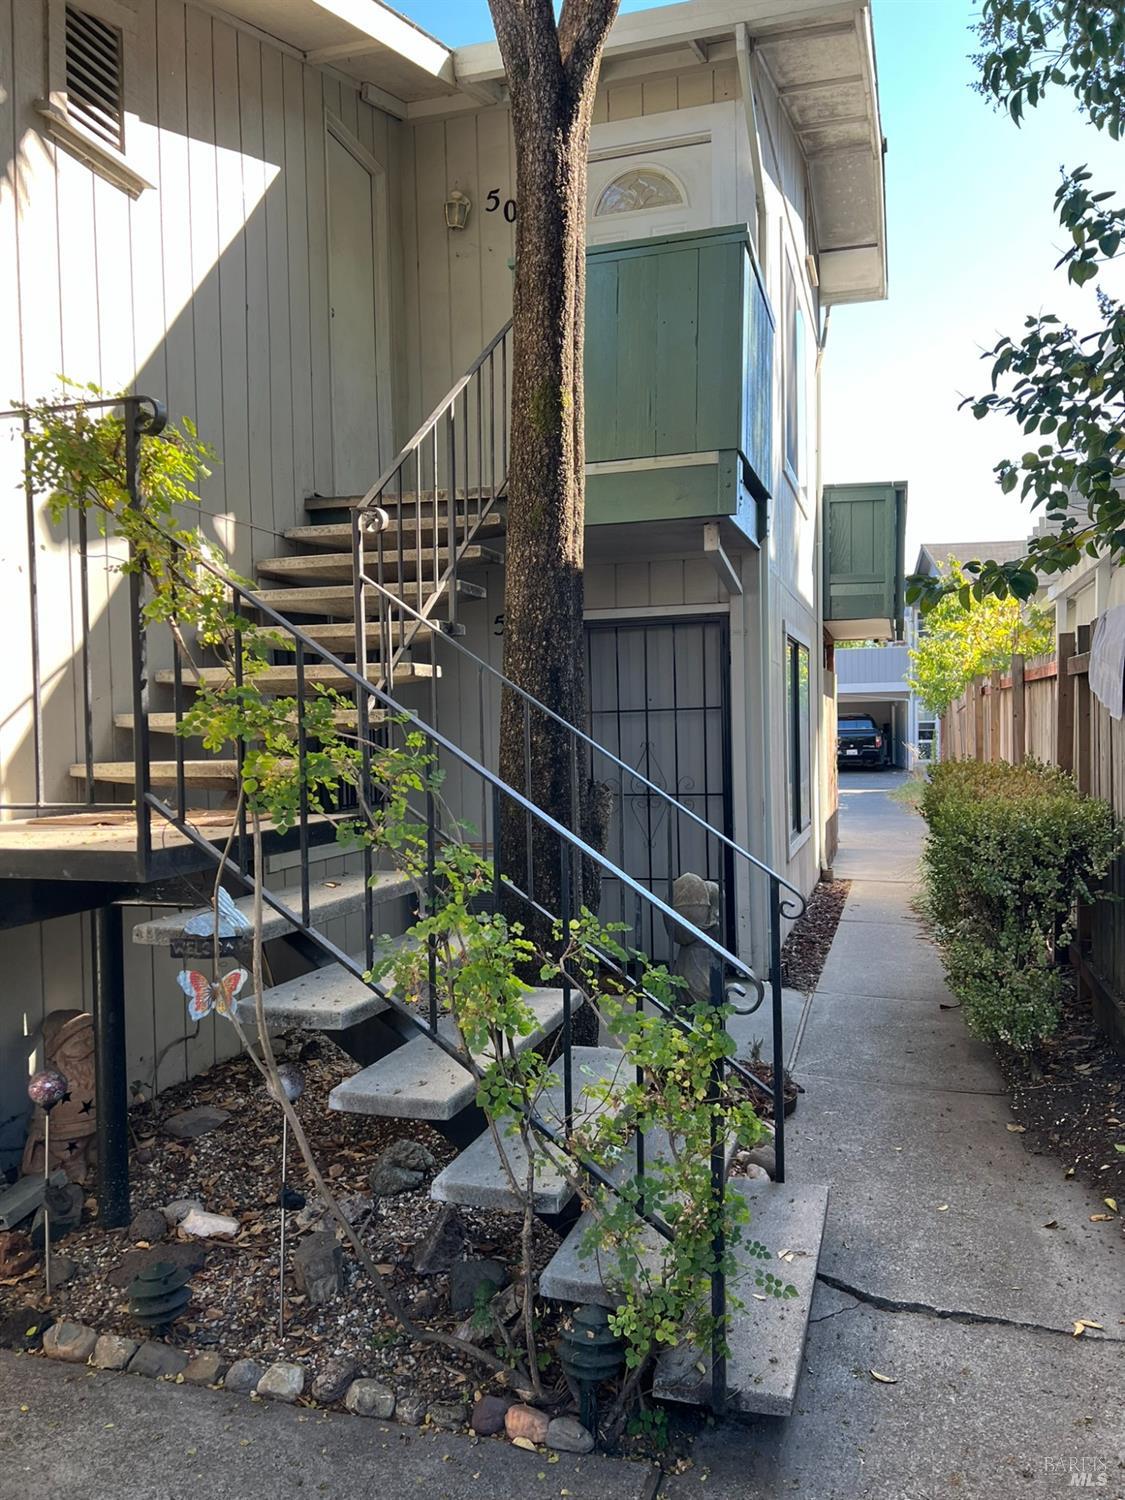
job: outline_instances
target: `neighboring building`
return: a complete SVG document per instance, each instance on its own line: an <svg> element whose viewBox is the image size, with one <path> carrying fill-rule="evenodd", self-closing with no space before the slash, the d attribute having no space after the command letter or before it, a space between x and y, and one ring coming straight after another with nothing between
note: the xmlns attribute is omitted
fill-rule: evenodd
<svg viewBox="0 0 1125 1500"><path fill-rule="evenodd" d="M888 763L903 769L913 769L916 765L940 758L940 724L936 716L922 704L910 687L910 654L924 630L924 620L918 608L906 606L900 640L837 651L836 661L839 713L868 713L884 731L888 742ZM1007 563L1025 555L1026 542L1019 540L935 543L921 545L913 573L936 577L946 570L951 559L960 565L977 559Z"/></svg>
<svg viewBox="0 0 1125 1500"><path fill-rule="evenodd" d="M205 523L242 573L302 586L326 576L293 527L347 518L346 498L365 492L510 316L517 191L502 65L495 43L451 50L374 0L339 5L303 0L0 0L0 114L9 163L0 191L1 291L10 335L0 348L4 395L30 401L57 391L56 375L164 398L174 419L188 414L221 459L201 495ZM620 16L610 37L597 98L590 157L587 434L589 470L586 589L593 731L658 785L667 785L806 892L825 863L833 742L819 733L825 697L819 426L819 331L828 305L883 298L886 288L882 137L868 2L699 0ZM82 756L89 729L98 799L132 800L132 704L125 591L110 568L100 572L86 641L74 542L38 515L31 554L18 527L4 530L7 664L0 722L0 794L11 818L84 801ZM209 1064L234 1040L210 1020L188 1029L168 954L128 941L153 891L87 849L80 883L40 832L34 878L15 831L0 850L3 968L19 980L0 1004L0 1167L21 1145L27 1060L44 1014L91 1004L91 910L124 893L128 1078L157 1089ZM459 609L467 647L496 662L503 600L502 517L497 515ZM488 758L496 737L473 725L454 670L427 699L405 681L402 700ZM762 892L740 901L731 940L764 970L768 957ZM664 895L676 871L649 828L647 880ZM15 423L0 448L8 496L21 484ZM101 58L93 91L76 82L91 49ZM355 920L338 921L335 940L356 950ZM303 611L332 640L331 611ZM82 706L86 646L91 690L90 724Z"/></svg>

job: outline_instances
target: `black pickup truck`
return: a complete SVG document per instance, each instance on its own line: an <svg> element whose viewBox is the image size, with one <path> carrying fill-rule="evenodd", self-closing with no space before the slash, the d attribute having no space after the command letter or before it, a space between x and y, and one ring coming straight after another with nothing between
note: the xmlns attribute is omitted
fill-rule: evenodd
<svg viewBox="0 0 1125 1500"><path fill-rule="evenodd" d="M885 737L869 715L841 715L838 720L838 734L837 759L838 765L859 765L882 768L886 763Z"/></svg>

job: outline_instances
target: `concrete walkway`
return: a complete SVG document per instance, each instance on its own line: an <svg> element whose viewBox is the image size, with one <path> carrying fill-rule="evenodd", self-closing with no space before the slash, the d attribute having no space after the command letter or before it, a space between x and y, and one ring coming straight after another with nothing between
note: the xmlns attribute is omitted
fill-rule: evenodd
<svg viewBox="0 0 1125 1500"><path fill-rule="evenodd" d="M855 773L842 782L840 875L853 885L820 986L811 999L786 994L796 1073L806 1089L789 1134L790 1180L830 1183L830 1210L797 1409L792 1418L721 1423L696 1439L692 1468L659 1484L660 1499L759 1500L797 1493L815 1500L930 1500L934 1497L1051 1497L1070 1491L1072 1469L1106 1500L1125 1498L1125 1266L1119 1225L1089 1223L1102 1204L1051 1158L1031 1156L1011 1124L1003 1086L988 1049L971 1041L943 983L940 962L910 907L923 826L915 814L887 797L893 778ZM567 1495L577 1500L653 1500L657 1476L640 1464L593 1458L552 1463L509 1447L365 1422L0 1354L0 1498L236 1500L263 1493L480 1500ZM1078 1317L1105 1325L1077 1340L1070 1331Z"/></svg>
<svg viewBox="0 0 1125 1500"><path fill-rule="evenodd" d="M829 1218L797 1412L789 1421L718 1427L696 1442L694 1470L663 1485L661 1496L746 1500L795 1492L820 1500L952 1496L1052 1496L1068 1489L1071 1460L1108 1475L1097 1493L1125 1496L1125 1262L1119 1225L1088 1222L1103 1204L1052 1158L1031 1155L1011 1124L1004 1087L989 1048L971 1040L943 980L940 960L911 907L924 826L916 813L886 795L901 777L855 772L841 778L841 850L835 869L852 887L819 987L805 1008L794 1042L792 1067L805 1089L788 1138L790 1179L830 1183ZM1072 1322L1082 1317L1101 1322L1105 1331L1074 1339Z"/></svg>

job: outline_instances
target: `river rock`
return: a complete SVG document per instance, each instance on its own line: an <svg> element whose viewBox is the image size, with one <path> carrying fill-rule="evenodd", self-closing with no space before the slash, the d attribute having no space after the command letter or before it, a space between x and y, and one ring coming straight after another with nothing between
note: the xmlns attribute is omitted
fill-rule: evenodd
<svg viewBox="0 0 1125 1500"><path fill-rule="evenodd" d="M391 1143L379 1156L369 1175L369 1182L374 1198L393 1196L421 1186L427 1173L433 1171L437 1164L431 1152L419 1142L401 1138Z"/></svg>
<svg viewBox="0 0 1125 1500"><path fill-rule="evenodd" d="M456 1313L465 1313L476 1310L479 1298L489 1302L495 1294L504 1287L508 1279L507 1270L501 1263L493 1259L455 1261L451 1268L449 1279L449 1296L451 1310Z"/></svg>
<svg viewBox="0 0 1125 1500"><path fill-rule="evenodd" d="M293 1270L298 1289L308 1297L310 1304L319 1305L332 1301L343 1290L344 1276L342 1248L331 1231L325 1230L310 1235L300 1241L293 1253Z"/></svg>
<svg viewBox="0 0 1125 1500"><path fill-rule="evenodd" d="M459 1401L452 1402L436 1402L428 1404L427 1417L430 1424L441 1429L454 1431L463 1428L468 1420L468 1409L466 1403Z"/></svg>
<svg viewBox="0 0 1125 1500"><path fill-rule="evenodd" d="M411 1392L399 1396L396 1403L395 1417L398 1422L411 1426L421 1426L425 1419L428 1408L428 1404L425 1398L417 1393Z"/></svg>
<svg viewBox="0 0 1125 1500"><path fill-rule="evenodd" d="M305 1379L305 1372L301 1366L291 1362L279 1361L270 1366L260 1379L256 1388L257 1394L262 1397L291 1404L303 1394Z"/></svg>
<svg viewBox="0 0 1125 1500"><path fill-rule="evenodd" d="M80 1323L64 1319L50 1327L44 1336L42 1345L44 1354L51 1358L65 1362L85 1364L90 1358L96 1346L98 1337L96 1331Z"/></svg>
<svg viewBox="0 0 1125 1500"><path fill-rule="evenodd" d="M236 1393L248 1393L254 1390L264 1373L263 1367L256 1361L249 1359L241 1359L235 1361L230 1367L224 1379L224 1389Z"/></svg>
<svg viewBox="0 0 1125 1500"><path fill-rule="evenodd" d="M396 1399L394 1394L388 1387L373 1379L361 1378L353 1381L346 1392L345 1405L348 1411L361 1416L387 1420L394 1414Z"/></svg>
<svg viewBox="0 0 1125 1500"><path fill-rule="evenodd" d="M313 1380L311 1388L311 1394L315 1400L322 1404L329 1404L342 1400L357 1373L357 1363L348 1356L340 1355L329 1358Z"/></svg>
<svg viewBox="0 0 1125 1500"><path fill-rule="evenodd" d="M452 1204L442 1204L433 1225L425 1238L415 1249L413 1264L416 1272L423 1275L429 1275L447 1272L463 1252L465 1241L464 1227L457 1207Z"/></svg>
<svg viewBox="0 0 1125 1500"><path fill-rule="evenodd" d="M178 1232L182 1235L198 1239L230 1239L237 1235L241 1227L238 1220L228 1216L210 1213L193 1208L179 1223Z"/></svg>
<svg viewBox="0 0 1125 1500"><path fill-rule="evenodd" d="M195 1354L183 1371L184 1381L190 1384L202 1386L217 1385L221 1380L226 1368L225 1361L215 1352L206 1351Z"/></svg>
<svg viewBox="0 0 1125 1500"><path fill-rule="evenodd" d="M134 1217L129 1229L129 1239L134 1242L141 1240L150 1242L162 1239L169 1227L163 1211L149 1208L140 1210Z"/></svg>
<svg viewBox="0 0 1125 1500"><path fill-rule="evenodd" d="M161 1211L168 1227L175 1227L193 1210L204 1212L204 1205L200 1199L196 1198L176 1199L164 1206Z"/></svg>
<svg viewBox="0 0 1125 1500"><path fill-rule="evenodd" d="M546 1445L556 1451L582 1455L589 1453L594 1449L594 1438L590 1431L575 1418L568 1416L562 1416L551 1419L546 1434Z"/></svg>
<svg viewBox="0 0 1125 1500"><path fill-rule="evenodd" d="M78 1228L81 1222L84 1204L84 1190L79 1184L67 1182L59 1187L52 1183L47 1191L45 1201L36 1211L32 1224L30 1235L33 1246L41 1251L45 1242L44 1225L46 1215L49 1210L50 1234L52 1244Z"/></svg>
<svg viewBox="0 0 1125 1500"><path fill-rule="evenodd" d="M178 1113L165 1121L163 1127L164 1133L178 1140L192 1140L211 1132L227 1122L231 1117L229 1111L208 1106L202 1106Z"/></svg>
<svg viewBox="0 0 1125 1500"><path fill-rule="evenodd" d="M508 1437L513 1440L521 1438L536 1445L542 1445L546 1439L550 1421L546 1413L529 1405L518 1403L510 1407L505 1416L505 1430Z"/></svg>
<svg viewBox="0 0 1125 1500"><path fill-rule="evenodd" d="M504 1431L506 1414L515 1401L513 1397L487 1394L480 1397L474 1405L470 1420L470 1426L475 1433L482 1436L492 1436Z"/></svg>
<svg viewBox="0 0 1125 1500"><path fill-rule="evenodd" d="M138 1349L138 1343L134 1340L112 1334L103 1334L97 1338L91 1361L98 1370L119 1371L126 1368Z"/></svg>
<svg viewBox="0 0 1125 1500"><path fill-rule="evenodd" d="M159 1341L149 1340L140 1345L128 1367L129 1373L155 1378L172 1379L185 1371L189 1357L181 1350Z"/></svg>

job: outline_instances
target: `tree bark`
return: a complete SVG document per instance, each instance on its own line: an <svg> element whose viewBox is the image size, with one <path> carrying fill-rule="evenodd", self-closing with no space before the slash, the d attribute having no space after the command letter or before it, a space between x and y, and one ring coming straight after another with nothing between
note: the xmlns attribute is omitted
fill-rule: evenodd
<svg viewBox="0 0 1125 1500"><path fill-rule="evenodd" d="M516 158L517 205L513 333L512 403L505 582L504 671L512 680L570 723L585 727L586 699L583 597L584 468L583 351L587 149L601 53L619 0L566 0L557 25L550 0L489 0L510 91ZM508 692L501 709L500 772L504 779L543 810L584 837L589 832L587 762L564 729ZM500 860L504 872L541 905L557 915L561 889L559 841L508 801L502 819ZM519 916L527 924L531 917L525 905Z"/></svg>

